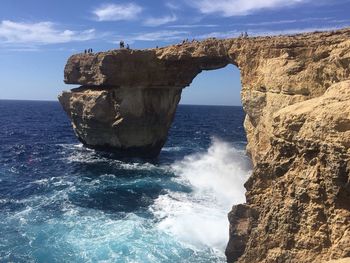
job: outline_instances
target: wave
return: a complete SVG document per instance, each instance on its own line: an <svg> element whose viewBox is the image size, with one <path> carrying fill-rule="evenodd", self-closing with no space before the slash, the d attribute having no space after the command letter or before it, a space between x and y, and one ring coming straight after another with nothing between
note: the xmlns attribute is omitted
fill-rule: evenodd
<svg viewBox="0 0 350 263"><path fill-rule="evenodd" d="M13 236L11 231L6 232L0 242L6 242L8 247L14 246L18 239L25 238L25 250L30 251L30 243L40 247L40 236L50 236L51 244L46 246L45 251L49 251L58 263L60 256L76 262L92 262L101 260L127 262L225 262L224 250L228 237L228 225L227 214L232 204L244 202L244 189L243 185L249 174L249 161L245 154L227 142L214 138L207 151L187 156L182 160L169 165L154 165L149 163L127 162L105 158L94 151L77 145L66 145L61 147L62 153L59 157L67 163L80 165L87 162L105 163L124 170L148 170L145 174L137 172L140 176L132 177L119 177L117 173L102 173L97 177L72 176L68 174L32 180L31 185L36 189L42 189L41 194L35 194L18 201L18 207L7 215L5 224L15 226L19 233L23 233L25 237L18 235ZM160 195L156 197L145 214L143 208L132 210L111 210L108 202L100 202L112 197L125 198L139 196L135 192L140 191L143 199L148 197L149 188L154 189L162 188ZM23 261L31 261L33 255L23 256ZM152 170L160 171L156 179ZM111 191L119 191L120 195L111 195ZM11 200L0 200L3 205ZM113 201L119 203L118 199Z"/></svg>
<svg viewBox="0 0 350 263"><path fill-rule="evenodd" d="M228 224L227 215L232 205L245 202L245 189L243 185L250 173L250 164L249 160L243 151L237 149L230 144L217 138L212 138L212 143L206 152L186 156L183 160L174 163L171 167L176 176L173 180L189 186L192 190L190 193L176 192L169 191L168 193L159 197L151 208L152 211L159 221L158 227L165 231L174 235L180 240L184 242L189 243L196 247L208 247L212 248L223 255L223 252L228 240Z"/></svg>
<svg viewBox="0 0 350 263"><path fill-rule="evenodd" d="M175 146L171 147L163 147L162 150L164 152L178 152L183 150L183 147Z"/></svg>
<svg viewBox="0 0 350 263"><path fill-rule="evenodd" d="M63 160L70 164L75 163L92 164L96 164L103 163L114 166L117 168L127 170L146 170L150 171L151 170L159 169L159 167L148 162L124 162L120 160L110 158L103 156L96 151L95 150L84 147L83 144L59 144L59 146L64 149L61 151L62 159Z"/></svg>

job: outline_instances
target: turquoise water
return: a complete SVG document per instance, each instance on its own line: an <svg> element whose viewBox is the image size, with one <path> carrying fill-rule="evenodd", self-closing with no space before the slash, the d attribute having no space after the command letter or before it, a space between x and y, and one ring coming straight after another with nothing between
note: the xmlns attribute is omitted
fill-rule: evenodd
<svg viewBox="0 0 350 263"><path fill-rule="evenodd" d="M77 142L67 117L57 102L0 101L0 242L0 262L225 262L224 250L228 239L228 227L227 214L233 204L245 201L243 184L249 175L250 164L244 152L246 141L242 125L244 114L241 107L185 106L179 106L168 140L158 159L151 161L132 159L116 160L110 155L85 148Z"/></svg>

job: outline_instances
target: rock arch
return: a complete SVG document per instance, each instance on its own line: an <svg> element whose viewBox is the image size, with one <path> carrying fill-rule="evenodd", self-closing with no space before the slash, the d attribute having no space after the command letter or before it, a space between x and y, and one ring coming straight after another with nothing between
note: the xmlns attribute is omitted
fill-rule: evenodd
<svg viewBox="0 0 350 263"><path fill-rule="evenodd" d="M182 89L190 84L195 77L203 70L212 70L222 68L231 63L240 69L242 85L242 103L247 115L245 125L248 138L248 150L251 154L254 162L269 149L269 135L272 130L271 122L273 113L288 105L322 95L331 84L347 78L349 74L346 58L342 58L341 54L345 50L340 44L349 33L347 29L333 33L304 34L293 36L241 38L223 40L209 39L199 42L188 43L156 49L138 50L121 49L93 54L75 54L69 59L65 68L65 83L70 84L81 84L80 88L62 94L59 99L72 121L74 129L79 139L90 147L124 151L133 154L153 157L158 154L165 141Z"/></svg>
<svg viewBox="0 0 350 263"><path fill-rule="evenodd" d="M242 103L246 113L245 126L248 142L247 149L251 156L254 164L253 174L246 184L247 194L247 204L235 207L230 214L230 240L240 240L239 247L229 243L227 254L229 260L243 262L319 262L326 259L349 256L350 211L348 205L342 204L349 198L350 140L350 105L350 84L347 80L350 76L350 28L338 31L312 33L289 36L241 38L220 40L214 39L155 49L139 50L115 50L93 54L78 54L70 57L65 68L65 83L70 84L81 84L81 88L61 93L59 100L71 119L75 132L80 140L90 147L121 151L125 154L152 157L157 155L164 143L183 89L203 70L213 70L232 64L240 68L242 87ZM322 118L317 117L319 112L323 113ZM344 219L340 225L339 216Z"/></svg>

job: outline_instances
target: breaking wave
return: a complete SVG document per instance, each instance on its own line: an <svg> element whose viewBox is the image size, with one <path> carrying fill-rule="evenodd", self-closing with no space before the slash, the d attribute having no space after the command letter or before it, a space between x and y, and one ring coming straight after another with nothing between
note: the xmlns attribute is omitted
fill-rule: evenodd
<svg viewBox="0 0 350 263"><path fill-rule="evenodd" d="M193 246L208 247L215 249L218 254L222 254L227 243L228 239L228 225L227 214L232 205L245 202L245 190L243 186L249 175L250 171L250 164L248 159L242 150L238 150L230 144L216 138L212 138L212 143L207 152L190 155L186 157L181 161L174 163L171 167L176 176L173 180L189 187L192 190L188 193L170 191L166 194L160 196L152 207L154 213L159 220L158 227L163 230L174 235L182 241L192 244Z"/></svg>

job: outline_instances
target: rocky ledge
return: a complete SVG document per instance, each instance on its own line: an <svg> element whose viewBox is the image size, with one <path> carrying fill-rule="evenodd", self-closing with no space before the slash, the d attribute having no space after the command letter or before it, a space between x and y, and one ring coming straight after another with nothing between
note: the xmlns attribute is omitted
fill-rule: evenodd
<svg viewBox="0 0 350 263"><path fill-rule="evenodd" d="M78 84L82 87L60 94L59 100L71 119L74 130L80 140L87 146L135 156L156 157L165 141L183 89L203 70L213 70L232 64L240 68L242 87L242 103L246 113L245 126L248 142L247 151L253 159L254 171L245 186L247 202L234 207L229 214L230 226L230 239L226 253L229 262L319 262L350 257L350 80L350 29L328 32L320 32L288 36L224 39L226 40L211 39L156 49L138 50L115 50L93 54L77 54L70 57L65 68L65 83Z"/></svg>

